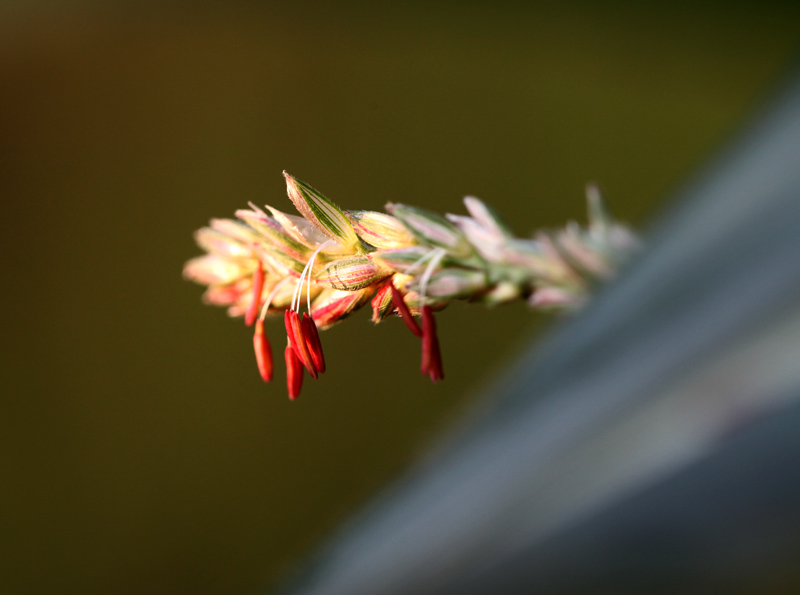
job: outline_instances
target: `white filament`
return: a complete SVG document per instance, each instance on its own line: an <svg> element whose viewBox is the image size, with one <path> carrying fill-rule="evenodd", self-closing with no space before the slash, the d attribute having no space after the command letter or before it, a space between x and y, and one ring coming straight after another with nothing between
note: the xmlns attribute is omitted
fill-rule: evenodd
<svg viewBox="0 0 800 595"><path fill-rule="evenodd" d="M311 299L310 295L311 289L311 276L314 262L319 252L328 245L337 243L332 240L328 240L320 245L312 255L307 266L309 267L307 281L307 307L309 316L311 316ZM298 300L298 310L299 308L299 298Z"/></svg>
<svg viewBox="0 0 800 595"><path fill-rule="evenodd" d="M438 249L433 249L426 253L409 267L403 273L410 276L413 270L414 270L424 262L430 258L435 254Z"/></svg>
<svg viewBox="0 0 800 595"><path fill-rule="evenodd" d="M420 303L424 304L426 297L428 283L432 275L434 270L446 255L446 251L441 248L436 248L430 253L431 259L421 278L420 285Z"/></svg>
<svg viewBox="0 0 800 595"><path fill-rule="evenodd" d="M267 312L272 301L279 290L287 281L289 281L290 277L286 277L279 282L278 282L269 295L261 311L259 318L260 320L264 320Z"/></svg>
<svg viewBox="0 0 800 595"><path fill-rule="evenodd" d="M314 252L304 268L297 284L292 298L291 307L292 310L298 311L301 298L302 284L307 273L308 275L308 283L307 296L309 312L310 314L310 295L311 273L311 268L315 259L319 252L327 246L336 243L332 240L328 240L321 244Z"/></svg>

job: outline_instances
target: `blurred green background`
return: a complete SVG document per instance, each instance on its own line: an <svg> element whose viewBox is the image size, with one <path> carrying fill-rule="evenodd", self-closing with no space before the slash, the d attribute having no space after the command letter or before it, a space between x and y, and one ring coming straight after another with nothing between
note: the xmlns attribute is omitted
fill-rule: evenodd
<svg viewBox="0 0 800 595"><path fill-rule="evenodd" d="M272 3L48 2L31 0L0 5L0 189L5 260L0 424L1 532L0 584L3 593L245 593L269 586L351 512L415 461L547 320L520 304L491 310L455 305L438 316L447 380L436 387L419 375L419 344L396 319L374 328L365 311L323 335L330 372L292 403L286 399L282 370L273 385L262 385L255 367L249 328L200 303L200 288L181 279L182 262L199 253L190 234L212 217L227 217L250 201L291 210L280 171L286 169L348 208L379 209L386 201L402 201L440 211L462 212L461 196L474 193L497 208L520 234L584 217L583 184L599 181L621 219L643 226L673 188L727 139L793 62L800 40L800 8L794 3L508 3L504 2ZM281 324L267 326L274 343L281 346Z"/></svg>

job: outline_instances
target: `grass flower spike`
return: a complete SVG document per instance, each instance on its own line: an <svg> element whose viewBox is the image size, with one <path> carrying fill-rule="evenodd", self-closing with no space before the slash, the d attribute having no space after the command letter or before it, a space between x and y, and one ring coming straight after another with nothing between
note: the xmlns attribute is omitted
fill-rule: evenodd
<svg viewBox="0 0 800 595"><path fill-rule="evenodd" d="M289 398L298 397L306 371L315 380L327 370L319 334L370 302L376 324L394 315L400 317L412 333L421 338L421 373L436 382L445 378L434 314L455 299L491 305L523 300L536 309L573 310L584 304L594 284L612 277L637 244L635 234L612 218L597 187L587 187L589 222L586 228L572 222L562 229L537 231L532 238L516 238L498 214L475 197L463 199L468 215L441 215L416 207L393 203L386 205L387 213L343 210L318 191L284 172L288 195L301 217L266 206L266 211L254 205L236 212L237 220L215 219L194 234L197 244L208 253L188 261L184 268L184 277L207 286L204 302L227 307L231 317L243 316L248 327L255 323L254 346L258 371L266 383L273 378L272 350L264 329L265 317L283 312L287 343L285 354Z"/></svg>

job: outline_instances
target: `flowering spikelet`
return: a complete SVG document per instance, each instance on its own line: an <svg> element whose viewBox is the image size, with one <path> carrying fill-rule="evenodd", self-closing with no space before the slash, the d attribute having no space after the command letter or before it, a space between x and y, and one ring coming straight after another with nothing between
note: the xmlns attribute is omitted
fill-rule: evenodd
<svg viewBox="0 0 800 595"><path fill-rule="evenodd" d="M596 185L586 188L590 223L584 228L572 222L561 230L537 232L531 239L517 238L495 211L473 196L463 199L468 215L440 215L416 207L394 203L386 205L388 213L343 210L318 191L284 172L288 195L302 217L287 214L267 205L265 211L254 205L236 212L238 220L214 219L195 234L196 243L208 253L188 261L183 276L207 286L205 302L228 307L230 316L244 316L248 326L255 322L254 346L259 372L265 381L272 379L272 354L263 326L267 315L283 312L287 343L285 354L289 398L299 396L305 370L315 380L326 368L319 334L370 301L375 324L395 313L421 341L421 373L436 383L444 377L440 347L433 313L456 299L493 305L524 299L532 308L574 310L584 304L594 283L611 278L638 243L631 230L613 220ZM308 312L299 314L305 300Z"/></svg>

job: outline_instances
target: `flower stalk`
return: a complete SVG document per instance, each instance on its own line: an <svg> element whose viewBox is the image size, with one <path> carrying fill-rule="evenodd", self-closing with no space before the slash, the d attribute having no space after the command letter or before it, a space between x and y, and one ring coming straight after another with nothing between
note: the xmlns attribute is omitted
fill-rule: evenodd
<svg viewBox="0 0 800 595"><path fill-rule="evenodd" d="M208 286L203 299L208 303L227 307L230 316L244 316L248 327L255 322L254 345L259 372L265 382L272 379L272 354L264 329L265 316L283 312L287 341L285 356L289 397L299 396L305 370L315 380L326 368L319 334L370 302L375 324L393 315L400 317L412 333L421 338L421 373L437 383L444 375L434 313L456 300L495 305L525 299L531 308L568 311L582 307L596 283L610 279L639 244L633 232L613 219L597 186L587 187L589 221L585 228L573 222L558 230L537 231L531 238L516 238L499 214L474 196L463 199L468 215L440 215L415 207L390 202L387 213L343 210L318 191L284 172L288 196L303 217L286 214L272 207L236 211L237 220L216 219L195 234L198 245L208 253L188 261L184 268L184 277ZM304 297L309 312L299 314Z"/></svg>

